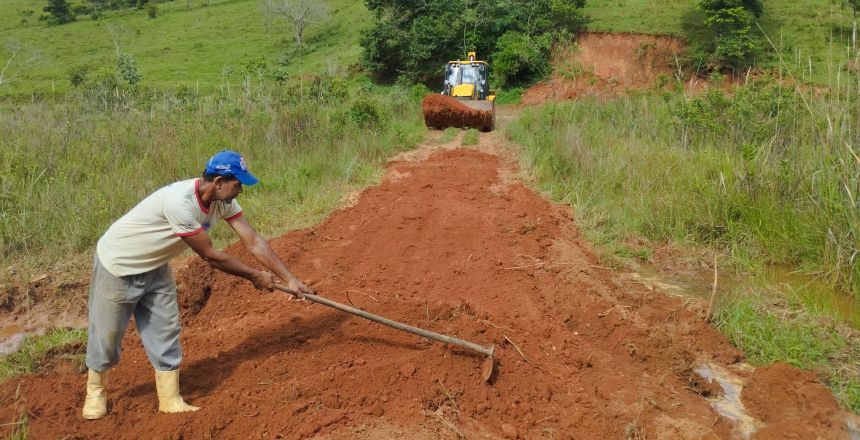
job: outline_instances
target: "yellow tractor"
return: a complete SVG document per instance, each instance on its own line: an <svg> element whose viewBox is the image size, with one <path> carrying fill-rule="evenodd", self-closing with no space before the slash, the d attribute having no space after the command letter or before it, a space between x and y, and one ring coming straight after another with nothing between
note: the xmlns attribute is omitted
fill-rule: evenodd
<svg viewBox="0 0 860 440"><path fill-rule="evenodd" d="M475 52L468 52L467 60L449 61L445 67L445 77L443 94L456 99L471 108L484 112L492 112L492 123L490 126L474 127L487 131L493 130L495 123L495 93L490 90L489 83L490 66L485 61L477 60Z"/></svg>

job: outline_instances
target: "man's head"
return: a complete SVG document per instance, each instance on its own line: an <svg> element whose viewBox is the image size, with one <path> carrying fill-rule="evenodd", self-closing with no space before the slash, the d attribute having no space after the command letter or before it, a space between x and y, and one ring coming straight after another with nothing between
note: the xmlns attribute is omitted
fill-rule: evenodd
<svg viewBox="0 0 860 440"><path fill-rule="evenodd" d="M214 184L216 191L216 199L230 203L242 190L242 185L255 185L259 180L251 174L243 157L234 151L226 150L218 153L209 160L203 174L203 179Z"/></svg>

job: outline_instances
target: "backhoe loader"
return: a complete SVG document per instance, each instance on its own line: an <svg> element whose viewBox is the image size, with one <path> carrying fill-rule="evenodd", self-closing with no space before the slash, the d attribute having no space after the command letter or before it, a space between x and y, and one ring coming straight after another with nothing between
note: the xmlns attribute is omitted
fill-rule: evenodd
<svg viewBox="0 0 860 440"><path fill-rule="evenodd" d="M445 67L445 76L443 90L440 95L429 95L424 99L423 107L425 122L428 127L441 129L449 127L477 128L483 131L490 131L494 129L495 123L495 94L489 89L489 65L484 61L477 60L475 52L469 52L466 60L449 61Z"/></svg>

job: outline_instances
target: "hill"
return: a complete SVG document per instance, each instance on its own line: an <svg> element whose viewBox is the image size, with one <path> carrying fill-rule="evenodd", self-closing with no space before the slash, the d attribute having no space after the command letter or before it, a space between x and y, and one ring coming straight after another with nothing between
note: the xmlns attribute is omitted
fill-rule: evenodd
<svg viewBox="0 0 860 440"><path fill-rule="evenodd" d="M10 0L5 9L14 13L0 14L0 44L22 43L42 53L41 63L22 76L19 80L0 90L2 95L26 92L44 92L69 89L68 71L71 66L87 65L92 70L115 66L117 56L111 30L117 35L121 51L135 57L145 85L169 87L180 84L212 88L220 86L222 81L241 82L241 64L264 56L270 71L280 69L287 74L319 73L329 69L342 69L357 62L360 55L359 34L369 22L370 15L363 3L344 0L326 0L327 20L308 27L305 36L307 47L302 50L295 50L291 28L285 23L275 23L270 27L265 23L259 0L211 0L207 2L181 0L157 4L158 10L156 18L150 19L146 12L131 9L106 13L97 21L83 15L75 22L52 27L37 19L45 2L34 0ZM31 16L25 11L35 11Z"/></svg>
<svg viewBox="0 0 860 440"><path fill-rule="evenodd" d="M363 3L343 0L328 0L324 2L328 11L326 21L310 26L306 32L307 47L296 50L289 26L284 22L268 25L261 11L261 2L257 0L180 0L158 4L157 18L149 18L146 12L132 9L105 13L98 21L82 15L76 22L52 27L38 19L45 1L33 0L7 0L5 10L12 12L0 15L0 44L21 43L39 52L41 62L12 83L0 89L0 95L69 90L69 68L85 65L93 72L103 67L113 68L117 57L112 32L117 35L121 51L133 55L146 85L160 87L183 85L212 89L227 83L240 84L243 63L264 57L269 74L276 71L288 75L316 74L328 70L342 70L359 61L361 50L359 43L361 31L370 25L371 15ZM850 10L838 2L818 0L764 0L765 12L759 24L783 52L785 61L801 76L820 84L835 82L835 72L827 61L851 58L846 50L851 38L852 19ZM700 21L694 0L588 0L586 9L592 20L589 28L594 31L641 33L687 38L691 22ZM766 67L777 67L777 57L769 56L759 62ZM5 52L0 60L9 57Z"/></svg>

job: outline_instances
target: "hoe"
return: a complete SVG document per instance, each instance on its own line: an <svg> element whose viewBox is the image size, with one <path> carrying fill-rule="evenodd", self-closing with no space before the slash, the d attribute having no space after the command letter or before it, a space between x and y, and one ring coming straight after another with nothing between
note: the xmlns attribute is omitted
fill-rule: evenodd
<svg viewBox="0 0 860 440"><path fill-rule="evenodd" d="M304 298L310 301L330 307L351 314L400 330L407 332L426 338L435 340L443 343L461 346L485 355L487 355L481 366L481 377L484 382L489 382L493 372L494 366L493 354L495 350L493 346L487 347L453 337L433 332L401 323L352 307L327 299L318 295L310 294L304 294ZM280 284L275 284L276 289L289 293L294 293L287 287Z"/></svg>

